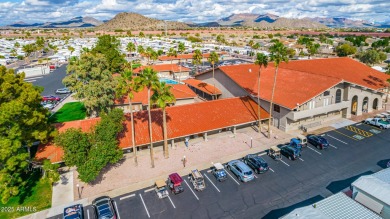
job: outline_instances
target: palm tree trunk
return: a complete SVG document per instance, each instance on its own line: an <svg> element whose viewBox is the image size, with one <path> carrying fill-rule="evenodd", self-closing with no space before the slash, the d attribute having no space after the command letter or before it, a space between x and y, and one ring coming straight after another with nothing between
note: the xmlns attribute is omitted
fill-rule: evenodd
<svg viewBox="0 0 390 219"><path fill-rule="evenodd" d="M260 67L258 77L258 84L257 95L258 111L258 117L259 121L258 125L259 133L261 133L261 116L260 118L261 111L260 106L261 108L260 103L260 83L261 69L261 65Z"/></svg>
<svg viewBox="0 0 390 219"><path fill-rule="evenodd" d="M214 68L215 65L213 63L213 83L214 89L213 94L212 98L213 97L212 99L216 99L215 90L215 83L214 70L215 66Z"/></svg>
<svg viewBox="0 0 390 219"><path fill-rule="evenodd" d="M167 132L166 115L166 111L165 106L163 109L162 107L163 115L163 127L164 143L164 156L166 159L169 158L168 144L167 141Z"/></svg>
<svg viewBox="0 0 390 219"><path fill-rule="evenodd" d="M154 162L154 153L153 146L152 129L151 115L150 98L150 88L148 88L148 110L149 124L149 128L150 144L150 148L151 164L152 168L154 168L155 167Z"/></svg>
<svg viewBox="0 0 390 219"><path fill-rule="evenodd" d="M275 71L273 87L271 97L271 99L269 113L270 115L268 123L268 138L271 138L271 128L270 130L271 124L272 114L272 110L274 95L276 84L277 75L278 71L278 67L276 67Z"/></svg>
<svg viewBox="0 0 390 219"><path fill-rule="evenodd" d="M132 145L134 156L135 165L137 166L138 165L137 156L137 149L135 145L136 145L135 142L135 137L134 120L133 111L132 102L129 95L128 94L129 104L131 119L131 123Z"/></svg>
<svg viewBox="0 0 390 219"><path fill-rule="evenodd" d="M181 59L179 59L179 70L180 68L179 72L180 70L179 75L179 83L180 85L181 73Z"/></svg>

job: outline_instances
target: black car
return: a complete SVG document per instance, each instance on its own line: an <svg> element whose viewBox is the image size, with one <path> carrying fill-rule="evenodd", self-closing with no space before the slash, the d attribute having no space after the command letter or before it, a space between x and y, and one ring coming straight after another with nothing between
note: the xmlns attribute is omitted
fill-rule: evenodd
<svg viewBox="0 0 390 219"><path fill-rule="evenodd" d="M321 136L315 135L309 135L308 137L307 135L308 142L317 148L323 150L323 149L327 149L329 147L329 143L326 139Z"/></svg>
<svg viewBox="0 0 390 219"><path fill-rule="evenodd" d="M297 158L301 156L300 150L291 146L285 145L280 148L281 150L281 154L282 154L286 157L291 160L294 160L299 159Z"/></svg>
<svg viewBox="0 0 390 219"><path fill-rule="evenodd" d="M117 218L116 215L112 202L111 198L107 196L103 196L96 199L92 202L92 206L94 207L96 216L97 219L115 219Z"/></svg>
<svg viewBox="0 0 390 219"><path fill-rule="evenodd" d="M246 164L254 170L257 174L261 173L265 173L269 168L267 162L259 156L258 156L254 154L250 154L244 157L244 163Z"/></svg>
<svg viewBox="0 0 390 219"><path fill-rule="evenodd" d="M82 219L84 218L83 213L83 208L81 204L77 204L77 205L70 206L64 209L63 215L63 219Z"/></svg>

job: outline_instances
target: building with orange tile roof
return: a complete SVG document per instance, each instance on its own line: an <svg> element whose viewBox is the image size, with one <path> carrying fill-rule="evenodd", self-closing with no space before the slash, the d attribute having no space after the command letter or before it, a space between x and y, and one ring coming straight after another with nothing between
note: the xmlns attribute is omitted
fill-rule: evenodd
<svg viewBox="0 0 390 219"><path fill-rule="evenodd" d="M257 122L258 118L257 105L250 97L237 97L218 100L195 103L186 105L167 107L167 134L169 142L173 145L175 141L183 140L186 137L204 137L207 141L207 135L229 130L235 133L236 129L253 125ZM148 115L147 111L134 112L135 140L136 147L146 147L150 142L148 131ZM40 145L36 154L36 159L40 160L48 158L53 162L60 162L63 155L63 150L59 147L51 143L52 144ZM162 113L161 109L154 109L151 111L152 119L152 124L153 140L156 146L160 146L163 144ZM89 132L98 121L99 123L100 118L95 118L91 119L75 121L56 124L56 127L60 134L70 128L80 128L85 132ZM125 124L126 128L119 136L119 147L122 149L128 149L132 147L131 134L131 124L130 117L127 113ZM261 107L261 117L263 121L269 118L269 114Z"/></svg>
<svg viewBox="0 0 390 219"><path fill-rule="evenodd" d="M343 117L349 118L353 115L360 115L366 112L382 109L389 76L373 69L359 62L349 58L331 58L327 59L299 60L280 64L276 84L273 111L273 125L285 131L297 129L302 126L308 128L320 126L323 122ZM215 72L216 86L222 93L220 98L225 98L250 95L256 102L259 95L262 107L269 111L271 95L275 70L273 63L269 63L268 67L261 70L260 95L257 91L258 87L258 76L259 66L252 64L245 64L219 67ZM213 83L212 72L208 71L196 75L196 79L209 83Z"/></svg>
<svg viewBox="0 0 390 219"><path fill-rule="evenodd" d="M176 102L171 104L172 105L181 105L194 103L197 96L195 92L188 87L187 85L183 84L171 84L171 91L174 96L175 96L176 100ZM134 96L132 102L134 112L135 111L137 111L146 110L148 105L148 100L147 89L143 89L143 90L138 92L134 92ZM131 112L130 111L129 102L127 96L118 99L114 99L114 107L123 109L125 113ZM153 91L151 91L151 95L153 95Z"/></svg>
<svg viewBox="0 0 390 219"><path fill-rule="evenodd" d="M196 79L191 79L193 78L182 81L186 84L198 95L203 99L212 100L218 99L218 95L219 97L222 93L219 89L212 85Z"/></svg>
<svg viewBox="0 0 390 219"><path fill-rule="evenodd" d="M179 61L185 61L192 60L193 58L194 53L189 53L191 54L178 54L177 57L168 56L164 55L165 56L160 56L158 59L161 61L175 61L177 63ZM202 53L203 60L208 60L206 59L210 57L210 53L204 53L203 55ZM227 54L227 52L218 52L219 55L223 55Z"/></svg>
<svg viewBox="0 0 390 219"><path fill-rule="evenodd" d="M150 67L155 71L156 71L159 77L162 78L169 78L174 80L181 79L185 79L189 77L190 69L179 65L177 64L158 64L156 65L146 66L142 66L135 69L132 71L136 74L140 74L145 68Z"/></svg>

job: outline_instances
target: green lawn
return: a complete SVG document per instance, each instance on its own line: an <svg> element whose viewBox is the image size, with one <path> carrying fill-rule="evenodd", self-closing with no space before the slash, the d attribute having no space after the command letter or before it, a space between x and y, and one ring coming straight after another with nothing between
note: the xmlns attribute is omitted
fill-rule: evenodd
<svg viewBox="0 0 390 219"><path fill-rule="evenodd" d="M84 119L86 116L86 110L82 102L71 102L67 103L60 109L54 114L50 117L49 121L52 123L56 123L63 122L78 120Z"/></svg>
<svg viewBox="0 0 390 219"><path fill-rule="evenodd" d="M8 218L6 219L16 218L43 210L51 207L52 193L52 187L49 181L41 179L41 172L37 170L24 180L27 182L27 183L24 189L20 190L19 195L15 197L13 197L5 204L0 203L0 218Z"/></svg>

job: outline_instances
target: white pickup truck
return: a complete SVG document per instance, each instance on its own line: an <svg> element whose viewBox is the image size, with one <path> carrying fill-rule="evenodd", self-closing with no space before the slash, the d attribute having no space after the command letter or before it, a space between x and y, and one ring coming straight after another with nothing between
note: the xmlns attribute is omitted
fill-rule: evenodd
<svg viewBox="0 0 390 219"><path fill-rule="evenodd" d="M365 120L364 123L367 124L371 125L376 126L382 129L386 129L390 128L390 122L382 119L380 118L369 118Z"/></svg>

